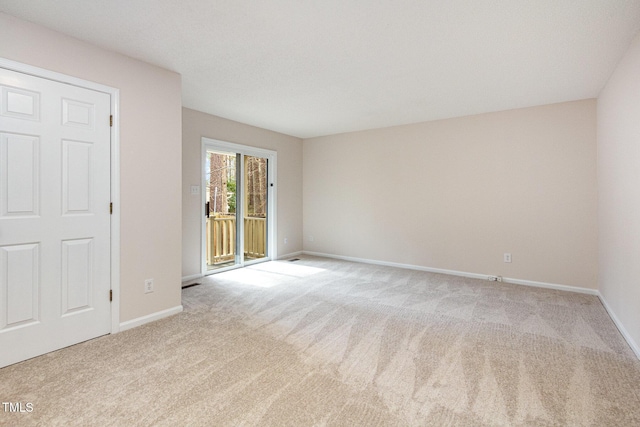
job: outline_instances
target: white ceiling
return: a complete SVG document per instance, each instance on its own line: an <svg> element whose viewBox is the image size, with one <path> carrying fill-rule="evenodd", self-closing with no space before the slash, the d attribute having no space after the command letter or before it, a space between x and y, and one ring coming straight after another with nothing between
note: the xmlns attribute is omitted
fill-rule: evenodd
<svg viewBox="0 0 640 427"><path fill-rule="evenodd" d="M183 106L302 138L596 97L640 28L640 0L287 0L239 1L233 0L0 0L0 11L31 21L95 44L180 73L183 81Z"/></svg>

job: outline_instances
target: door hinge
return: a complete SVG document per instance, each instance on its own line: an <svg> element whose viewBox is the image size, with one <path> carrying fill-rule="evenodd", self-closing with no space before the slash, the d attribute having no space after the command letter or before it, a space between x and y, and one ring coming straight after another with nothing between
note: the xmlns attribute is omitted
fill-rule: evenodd
<svg viewBox="0 0 640 427"><path fill-rule="evenodd" d="M113 300L113 292L114 291L110 290L109 295L109 301L112 302Z"/></svg>
<svg viewBox="0 0 640 427"><path fill-rule="evenodd" d="M110 213L111 215L113 212L113 203L111 202L109 207Z"/></svg>
<svg viewBox="0 0 640 427"><path fill-rule="evenodd" d="M110 127L114 126L113 125L113 115L110 115L109 124L110 122Z"/></svg>

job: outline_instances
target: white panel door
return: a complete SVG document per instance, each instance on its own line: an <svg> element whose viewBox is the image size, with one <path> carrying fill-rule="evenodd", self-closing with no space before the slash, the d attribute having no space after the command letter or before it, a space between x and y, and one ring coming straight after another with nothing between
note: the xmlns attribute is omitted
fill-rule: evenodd
<svg viewBox="0 0 640 427"><path fill-rule="evenodd" d="M0 68L0 367L109 333L111 323L110 292L110 95Z"/></svg>

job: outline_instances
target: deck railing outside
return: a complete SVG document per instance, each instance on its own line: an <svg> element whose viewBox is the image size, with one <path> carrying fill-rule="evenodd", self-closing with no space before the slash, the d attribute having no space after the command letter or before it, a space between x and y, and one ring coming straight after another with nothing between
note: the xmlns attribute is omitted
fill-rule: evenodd
<svg viewBox="0 0 640 427"><path fill-rule="evenodd" d="M236 220L235 216L225 216L208 217L206 224L206 249L207 265L213 265L233 261L235 256L236 248ZM266 218L262 217L244 217L244 254L245 258L261 258L266 256Z"/></svg>

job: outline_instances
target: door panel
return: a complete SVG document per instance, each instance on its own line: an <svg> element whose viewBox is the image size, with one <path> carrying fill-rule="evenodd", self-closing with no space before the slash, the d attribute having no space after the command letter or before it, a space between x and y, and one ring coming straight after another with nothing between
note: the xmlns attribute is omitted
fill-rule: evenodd
<svg viewBox="0 0 640 427"><path fill-rule="evenodd" d="M110 130L109 121L111 100L108 94L6 70L0 69L0 232L0 367L108 333L111 325L110 290Z"/></svg>
<svg viewBox="0 0 640 427"><path fill-rule="evenodd" d="M5 117L10 117L27 120L32 120L39 121L40 103L40 96L38 92L34 92L19 88L8 86L2 86L0 91L2 95L0 114Z"/></svg>
<svg viewBox="0 0 640 427"><path fill-rule="evenodd" d="M63 140L62 143L63 148L62 165L62 179L63 215L78 213L90 213L92 190L91 175L92 153L92 143Z"/></svg>
<svg viewBox="0 0 640 427"><path fill-rule="evenodd" d="M205 210L207 214L206 223L206 260L207 270L216 270L237 265L240 261L238 254L238 210L236 193L237 183L237 154L211 150L206 151L206 171Z"/></svg>
<svg viewBox="0 0 640 427"><path fill-rule="evenodd" d="M244 227L244 251L243 255L245 261L252 261L267 257L268 191L268 162L266 158L248 155L244 155L244 162L243 179L244 185L244 219L243 223Z"/></svg>
<svg viewBox="0 0 640 427"><path fill-rule="evenodd" d="M93 284L93 277L91 267L92 251L93 239L68 240L62 242L62 281L61 285L62 295L62 307L61 314L66 315L84 309L90 309Z"/></svg>
<svg viewBox="0 0 640 427"><path fill-rule="evenodd" d="M38 205L39 195L38 186L39 178L38 174L39 164L39 141L37 137L6 133L0 133L0 159L2 186L0 190L0 202L2 206L1 215L10 216L38 215Z"/></svg>
<svg viewBox="0 0 640 427"><path fill-rule="evenodd" d="M0 278L0 292L6 296L0 307L0 328L3 330L39 321L39 246L35 244L19 245L0 247L1 259L1 268L5 273Z"/></svg>

